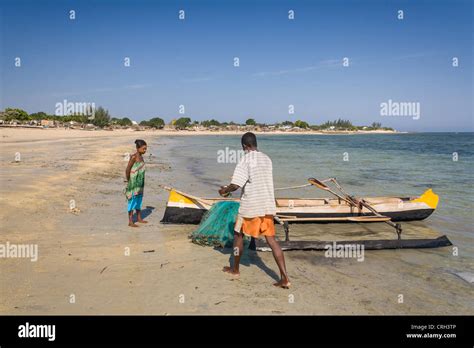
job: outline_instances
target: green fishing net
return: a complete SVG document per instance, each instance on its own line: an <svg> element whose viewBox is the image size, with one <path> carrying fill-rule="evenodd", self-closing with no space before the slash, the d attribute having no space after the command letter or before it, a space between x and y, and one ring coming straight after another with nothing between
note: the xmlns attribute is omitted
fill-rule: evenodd
<svg viewBox="0 0 474 348"><path fill-rule="evenodd" d="M193 243L209 246L218 247L233 247L233 241L234 227L240 203L232 201L223 201L213 204L210 210L206 212L202 219L198 229L191 233L190 237Z"/></svg>

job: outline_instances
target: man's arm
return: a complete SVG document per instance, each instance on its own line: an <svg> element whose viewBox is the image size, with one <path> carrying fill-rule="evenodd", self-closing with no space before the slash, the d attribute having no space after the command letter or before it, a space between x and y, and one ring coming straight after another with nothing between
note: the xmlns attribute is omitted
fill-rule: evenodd
<svg viewBox="0 0 474 348"><path fill-rule="evenodd" d="M242 159L237 165L234 171L231 182L228 186L224 186L220 188L219 193L222 196L227 196L231 192L235 191L240 188L244 186L248 179L248 164L246 160Z"/></svg>

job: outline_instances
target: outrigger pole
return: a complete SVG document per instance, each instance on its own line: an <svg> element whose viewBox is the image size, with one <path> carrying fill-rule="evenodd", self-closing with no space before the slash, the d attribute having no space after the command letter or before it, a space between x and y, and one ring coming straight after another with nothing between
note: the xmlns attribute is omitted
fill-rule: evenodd
<svg viewBox="0 0 474 348"><path fill-rule="evenodd" d="M350 205L359 209L362 207L364 207L373 213L375 216L379 217L381 222L385 222L396 230L397 236L400 241L402 231L401 224L392 222L389 217L382 215L379 213L363 199L358 199L346 193L342 188L337 182L335 178L327 179L323 182L332 181L342 194L342 195L332 190L329 186L318 180L314 178L309 178L308 181L311 184L323 190L331 193L340 199L346 202Z"/></svg>

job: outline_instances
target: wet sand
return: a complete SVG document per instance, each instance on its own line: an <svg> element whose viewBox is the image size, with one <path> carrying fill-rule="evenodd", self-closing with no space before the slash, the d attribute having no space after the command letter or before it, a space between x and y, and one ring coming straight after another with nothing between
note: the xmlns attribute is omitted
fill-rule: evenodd
<svg viewBox="0 0 474 348"><path fill-rule="evenodd" d="M319 251L292 251L285 254L293 286L289 291L272 287L278 271L270 252L248 252L244 255L239 280L220 272L229 261L231 250L217 250L192 244L187 237L196 226L162 225L160 221L168 195L157 184L190 189L198 185L183 168L174 166L166 136L150 132L93 132L79 131L0 129L0 211L1 243L38 244L39 256L37 263L26 259L0 258L0 313L5 314L316 314L474 314L474 286L453 274L452 269L472 269L473 265L461 257L444 257L452 252L452 247L433 249L366 251L364 260L327 258ZM158 139L149 149L152 157L147 156L147 178L144 205L149 224L134 229L127 227L126 202L122 192L125 165L124 153L133 151L133 141L137 138ZM341 225L324 225L323 234L330 233L328 229L341 230ZM68 208L72 198L80 212L73 214ZM364 230L353 226L343 225L346 233ZM21 153L21 163L14 162L15 152ZM313 227L309 226L295 228L295 234ZM399 295L403 295L403 303L399 303Z"/></svg>

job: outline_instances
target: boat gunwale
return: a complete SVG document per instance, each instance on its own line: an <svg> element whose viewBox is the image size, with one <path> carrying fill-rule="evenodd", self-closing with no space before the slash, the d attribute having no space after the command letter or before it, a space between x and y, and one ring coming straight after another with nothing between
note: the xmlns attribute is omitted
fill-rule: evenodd
<svg viewBox="0 0 474 348"><path fill-rule="evenodd" d="M191 197L193 196L199 199L209 201L215 201L213 202L222 201L241 201L237 198L214 197L212 198L195 196L186 192L177 189L173 187L163 187L169 191L174 191L179 194L185 196L191 200L195 201L196 199ZM416 196L365 196L357 197L359 196L354 196L355 199L372 200L380 200L399 199L403 203L407 203L413 200L419 199L422 195ZM331 198L321 197L302 198L300 197L276 197L275 199L276 201L280 199L285 200L290 200L299 201L303 200L322 201L337 201L344 202L338 198L329 197ZM382 202L377 202L376 204L382 204Z"/></svg>
<svg viewBox="0 0 474 348"><path fill-rule="evenodd" d="M380 200L387 199L399 199L403 202L408 202L412 200L420 198L420 196L403 197L401 196L368 196L366 197L353 197L357 199L372 200L376 199ZM274 200L284 199L282 200L320 200L324 201L328 200L333 201L339 201L344 202L337 198L326 198L322 197L306 198L283 197L278 197ZM214 197L214 198L199 197L200 199L212 201L239 201L239 198L218 198ZM189 199L194 200L193 197ZM185 193L181 195L186 195ZM378 204L380 203L375 203Z"/></svg>

